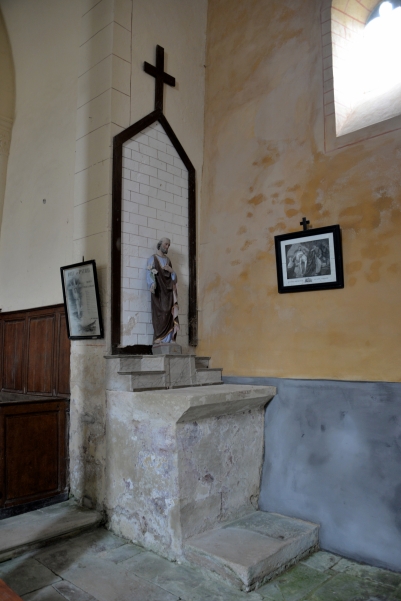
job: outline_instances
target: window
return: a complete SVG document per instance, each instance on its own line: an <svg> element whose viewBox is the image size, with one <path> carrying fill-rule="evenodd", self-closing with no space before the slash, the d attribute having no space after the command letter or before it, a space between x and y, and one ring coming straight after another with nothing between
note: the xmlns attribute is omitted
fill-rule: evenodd
<svg viewBox="0 0 401 601"><path fill-rule="evenodd" d="M332 0L330 8L325 2L322 13L323 50L325 89L325 127L329 150L401 127L401 119L397 119L401 114L401 0L383 0L379 3L375 0L367 0L363 3L357 0ZM381 125L368 131L366 129L377 124Z"/></svg>

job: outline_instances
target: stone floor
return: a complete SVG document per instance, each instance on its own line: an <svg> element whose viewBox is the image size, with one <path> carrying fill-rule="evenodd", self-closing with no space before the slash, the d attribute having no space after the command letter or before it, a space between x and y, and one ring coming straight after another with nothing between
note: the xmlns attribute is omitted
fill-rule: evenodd
<svg viewBox="0 0 401 601"><path fill-rule="evenodd" d="M100 528L70 539L65 539L0 564L0 577L26 601L246 601L401 601L401 575L349 561L325 552L318 552L255 592L243 593L194 569L165 560L156 555L113 535L104 529Z"/></svg>

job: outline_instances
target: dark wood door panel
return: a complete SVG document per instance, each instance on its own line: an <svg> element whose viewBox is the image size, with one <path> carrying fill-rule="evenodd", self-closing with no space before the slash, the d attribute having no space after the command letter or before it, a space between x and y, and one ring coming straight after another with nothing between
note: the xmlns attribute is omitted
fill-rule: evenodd
<svg viewBox="0 0 401 601"><path fill-rule="evenodd" d="M24 358L25 328L25 319L17 319L13 320L4 320L3 325L4 332L3 337L3 389L18 392L25 392L24 387Z"/></svg>
<svg viewBox="0 0 401 601"><path fill-rule="evenodd" d="M56 396L70 395L70 342L68 338L63 304L48 307L4 313L0 313L0 391Z"/></svg>
<svg viewBox="0 0 401 601"><path fill-rule="evenodd" d="M28 350L27 373L27 393L33 392L45 394L51 394L53 386L54 343L55 329L55 314L46 316L28 317Z"/></svg>
<svg viewBox="0 0 401 601"><path fill-rule="evenodd" d="M0 406L0 455L4 463L2 482L2 493L0 501L0 506L5 508L30 503L37 500L55 496L66 490L66 467L67 449L66 414L68 410L68 401L49 401L44 403L31 402Z"/></svg>

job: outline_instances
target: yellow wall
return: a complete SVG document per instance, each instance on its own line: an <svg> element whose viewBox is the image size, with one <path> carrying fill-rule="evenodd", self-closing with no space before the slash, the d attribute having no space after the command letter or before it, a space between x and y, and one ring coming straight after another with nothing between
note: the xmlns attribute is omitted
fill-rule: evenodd
<svg viewBox="0 0 401 601"><path fill-rule="evenodd" d="M76 107L79 41L79 0L58 1L52 0L1 0L0 5L12 49L16 79L16 94L15 117L12 134L0 240L0 307L4 310L27 308L63 302L59 267L72 262L72 240Z"/></svg>
<svg viewBox="0 0 401 601"><path fill-rule="evenodd" d="M401 381L399 348L401 333L401 197L400 184L401 132L397 131L329 153L324 150L320 0L212 0L209 4L205 124L205 152L200 234L200 343L197 353L212 355L214 366L222 366L226 375ZM299 221L305 215L314 228L338 223L342 227L345 289L278 295L277 288L274 242L274 235L300 230Z"/></svg>

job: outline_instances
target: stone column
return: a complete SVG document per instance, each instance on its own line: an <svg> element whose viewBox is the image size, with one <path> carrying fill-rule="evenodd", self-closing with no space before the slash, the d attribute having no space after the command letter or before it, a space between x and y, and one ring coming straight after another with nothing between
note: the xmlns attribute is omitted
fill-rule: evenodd
<svg viewBox="0 0 401 601"><path fill-rule="evenodd" d="M71 350L71 433L70 442L71 472L70 476L72 494L86 505L102 508L104 496L105 458L105 420L104 355L108 354L110 335L109 301L110 297L110 254L112 143L113 136L129 125L130 117L131 27L132 0L102 0L97 3L90 0L82 0L78 86L74 209L74 261L96 259L106 340L72 341Z"/></svg>

